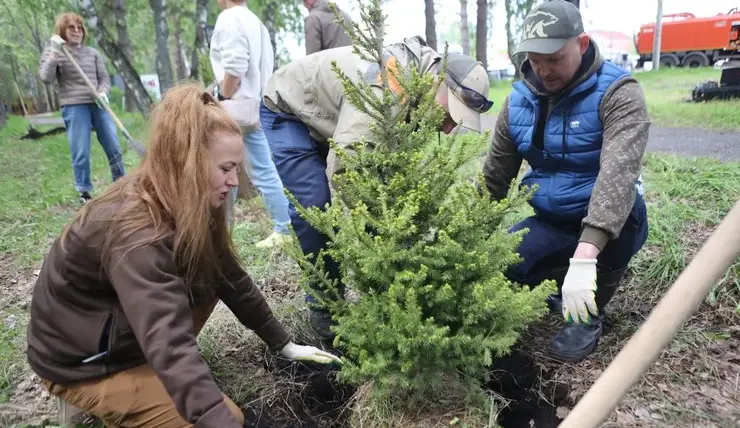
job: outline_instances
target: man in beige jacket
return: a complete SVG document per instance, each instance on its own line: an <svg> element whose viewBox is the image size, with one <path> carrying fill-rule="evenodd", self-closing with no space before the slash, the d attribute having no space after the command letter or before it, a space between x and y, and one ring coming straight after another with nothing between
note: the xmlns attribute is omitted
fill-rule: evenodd
<svg viewBox="0 0 740 428"><path fill-rule="evenodd" d="M369 128L371 118L357 109L346 97L342 82L332 69L333 61L351 80L363 79L381 93L378 65L364 61L354 54L350 46L318 52L295 61L276 71L266 85L260 113L262 127L268 140L279 175L284 185L304 207L323 207L330 202L329 176L342 171L331 160L327 161L329 154L328 138L332 138L340 147L346 148L352 143L371 135ZM448 112L440 130L449 134L457 125L480 132L480 115L490 109L493 103L487 99L489 80L484 66L467 55L448 54L446 76L436 95L437 102ZM422 74L441 72L442 56L426 45L421 37L413 37L386 47L387 67L414 67ZM327 239L300 217L291 203L290 209L291 221L304 253L317 255L326 244ZM330 314L320 308L307 296L310 308L312 326L323 338L332 339ZM332 278L340 278L337 263L326 257L324 263ZM388 87L397 94L401 94L402 88L392 80Z"/></svg>
<svg viewBox="0 0 740 428"><path fill-rule="evenodd" d="M309 10L309 15L304 21L306 52L306 56L323 50L352 45L346 33L342 25L336 22L334 14L329 7L329 0L303 0L304 6ZM348 23L352 22L351 16L337 7L344 20Z"/></svg>

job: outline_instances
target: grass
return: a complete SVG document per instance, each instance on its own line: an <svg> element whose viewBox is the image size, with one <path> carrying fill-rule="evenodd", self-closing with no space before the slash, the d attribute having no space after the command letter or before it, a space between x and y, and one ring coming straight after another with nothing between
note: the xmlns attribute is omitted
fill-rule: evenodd
<svg viewBox="0 0 740 428"><path fill-rule="evenodd" d="M740 99L725 101L713 101L705 103L690 102L692 89L699 83L709 80L720 81L721 70L709 67L692 69L662 69L656 72L634 72L634 77L641 83L645 96L650 116L654 125L668 127L690 127L719 130L740 130L740 116L736 113L740 107ZM496 115L500 110L503 100L511 91L511 81L501 81L493 83L488 97L495 102L491 112Z"/></svg>
<svg viewBox="0 0 740 428"><path fill-rule="evenodd" d="M0 404L8 403L10 401L15 372L18 362L18 358L22 356L20 351L21 347L19 343L22 336L22 329L17 314L10 312L3 312L0 321Z"/></svg>
<svg viewBox="0 0 740 428"><path fill-rule="evenodd" d="M538 387L544 397L552 398L556 385L567 385L571 402L582 395L649 313L740 194L740 164L648 154L643 165L651 232L646 246L633 261L631 274L611 306L609 326L596 355L581 364L555 365L541 353L560 321L554 318L534 329L529 349L543 373ZM22 118L12 117L8 127L0 132L0 166L4 174L0 187L0 285L1 321L15 315L15 325L0 324L0 422L11 404L39 405L21 419L26 422L48 417L54 406L42 398L38 384L26 395L15 396L17 385L30 377L24 354L27 309L20 284L33 283L33 269L38 268L52 242L78 207L72 180L67 143L64 134L37 141L19 140L27 128ZM732 420L733 406L729 404L740 395L736 383L738 342L736 325L740 322L740 264L735 264L715 287L700 310L644 376L644 380L625 397L606 426L622 426L649 414L649 426L707 426ZM265 350L259 338L241 327L228 310L219 306L198 340L205 358L211 363L218 384L239 404L274 418L311 418L326 422L337 419L371 426L379 420L396 422L400 426L447 426L457 417L470 423L466 408L455 408L455 400L430 401L429 405L403 414L388 408L370 408L368 385L346 390L333 389L327 399L337 401L329 413L314 400L320 388L327 385L333 373L309 371L304 366L288 364ZM281 254L260 251L252 245L270 228L258 200L238 206L235 240L248 269L282 321L300 342L320 345L309 330L294 263ZM110 181L103 151L93 143L93 177L99 191ZM649 97L663 81L656 76L639 76ZM498 106L511 88L503 81L491 89ZM142 128L139 118L125 115L124 122L132 124L132 134L140 136ZM126 168L132 169L138 162L135 153L129 151L125 157ZM666 77L688 82L688 77L672 70L663 72ZM677 123L694 119L673 119Z"/></svg>
<svg viewBox="0 0 740 428"><path fill-rule="evenodd" d="M19 139L27 132L25 121L18 117L12 117L0 140L0 168L3 172L3 179L0 183L0 253L11 253L17 258L20 265L27 268L41 261L45 254L44 248L50 244L78 205L78 197L74 187L67 137L62 134L36 141ZM93 137L92 152L92 181L98 191L105 183L110 182L110 173L105 155L97 141ZM137 155L132 151L126 151L124 162L126 168L132 168L137 162ZM141 119L131 115L129 121L135 124L131 132L135 132L141 125ZM125 139L120 142L125 149Z"/></svg>

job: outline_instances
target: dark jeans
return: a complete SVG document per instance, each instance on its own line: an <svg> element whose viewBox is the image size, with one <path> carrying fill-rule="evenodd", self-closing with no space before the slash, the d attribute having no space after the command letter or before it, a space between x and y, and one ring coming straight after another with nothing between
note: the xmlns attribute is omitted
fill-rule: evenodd
<svg viewBox="0 0 740 428"><path fill-rule="evenodd" d="M560 267L567 267L571 258L577 247L581 230L581 224L553 224L535 216L524 219L510 229L511 233L528 227L529 231L524 235L518 251L524 261L510 267L507 272L507 276L512 280L522 284L535 285L542 281L544 272ZM597 258L598 265L609 270L615 270L627 267L632 257L642 248L648 237L648 224L647 211L643 198L638 194L632 209L617 239L609 241Z"/></svg>
<svg viewBox="0 0 740 428"><path fill-rule="evenodd" d="M303 207L324 207L330 203L330 192L326 169L329 149L328 144L321 144L310 137L308 128L295 116L273 112L262 104L260 111L261 124L271 150L277 170L284 187L288 189ZM294 205L290 202L289 211L292 224L304 254L311 254L315 257L326 245L328 238L317 230L298 214ZM324 257L324 267L331 279L339 279L339 270L337 262L328 257ZM313 300L306 295L307 302Z"/></svg>

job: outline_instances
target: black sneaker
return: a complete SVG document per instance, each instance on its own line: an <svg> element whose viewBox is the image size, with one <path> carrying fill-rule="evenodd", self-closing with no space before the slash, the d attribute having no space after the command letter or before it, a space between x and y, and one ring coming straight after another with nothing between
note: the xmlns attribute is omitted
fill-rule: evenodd
<svg viewBox="0 0 740 428"><path fill-rule="evenodd" d="M328 311L309 308L310 319L310 323L314 331L323 339L327 341L332 341L335 337L335 333L331 331L330 327L334 324L331 315Z"/></svg>
<svg viewBox="0 0 740 428"><path fill-rule="evenodd" d="M79 193L79 200L82 205L86 204L88 202L92 199L92 196L86 191L84 191Z"/></svg>

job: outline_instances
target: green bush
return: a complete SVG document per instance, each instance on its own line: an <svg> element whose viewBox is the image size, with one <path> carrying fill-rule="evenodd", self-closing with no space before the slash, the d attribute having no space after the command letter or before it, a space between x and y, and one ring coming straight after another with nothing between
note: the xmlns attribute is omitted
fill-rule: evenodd
<svg viewBox="0 0 740 428"><path fill-rule="evenodd" d="M334 64L334 70L342 79L349 102L376 118L372 127L372 151L360 149L361 142L349 152L329 141L346 171L335 178L335 199L329 209L304 208L290 195L300 214L317 229L331 238L329 246L324 252L339 262L345 284L360 294L358 303L329 299L305 289L328 307L337 322L335 345L346 350L346 362L339 375L345 380L354 383L373 381L378 391L420 394L461 373L465 379L482 379L494 357L508 353L523 329L546 314L545 297L555 289L551 281L531 289L512 283L502 274L508 266L521 260L515 251L524 232L509 234L503 220L526 204L531 192L514 185L507 198L497 203L460 173L460 168L481 154L469 147L481 148L484 142L460 144L457 138L436 138L445 113L433 100L442 77L422 76L415 69L403 70L396 76L403 90L403 97L394 96L384 84L382 97L377 97L378 89L343 74ZM382 46L383 15L377 0L361 8L371 34L359 36L359 24L347 28L359 54L380 66L386 83L387 73L377 46ZM328 297L336 294L336 283L327 280L320 257L308 259L295 247L292 252L304 269L304 280L324 283Z"/></svg>
<svg viewBox="0 0 740 428"><path fill-rule="evenodd" d="M112 86L108 94L109 102L112 109L116 112L121 112L125 110L125 107L123 103L124 92L116 86Z"/></svg>

